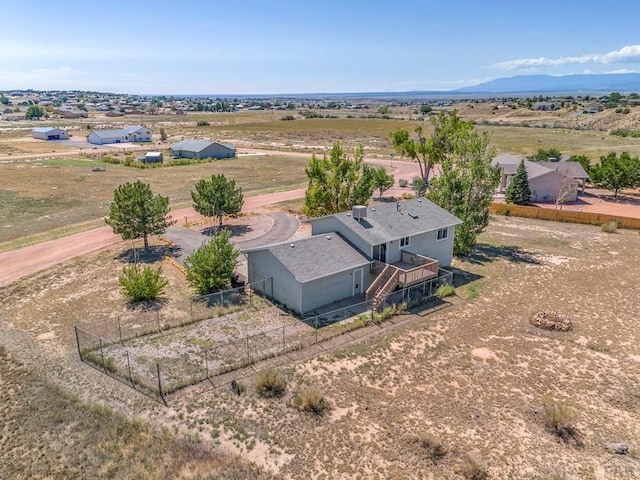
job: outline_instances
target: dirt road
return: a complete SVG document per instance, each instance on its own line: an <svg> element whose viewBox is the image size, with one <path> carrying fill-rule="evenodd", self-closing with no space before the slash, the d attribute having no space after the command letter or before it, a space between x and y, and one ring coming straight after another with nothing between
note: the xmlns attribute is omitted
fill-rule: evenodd
<svg viewBox="0 0 640 480"><path fill-rule="evenodd" d="M121 241L121 237L112 233L111 227L106 226L100 228L49 241L0 254L0 287L7 285L23 277L76 257L92 252ZM267 205L304 197L304 188L290 191L255 196L245 198L243 212L260 211ZM184 223L186 216L188 222L194 222L203 218L191 208L179 209L172 212L172 216L180 224Z"/></svg>

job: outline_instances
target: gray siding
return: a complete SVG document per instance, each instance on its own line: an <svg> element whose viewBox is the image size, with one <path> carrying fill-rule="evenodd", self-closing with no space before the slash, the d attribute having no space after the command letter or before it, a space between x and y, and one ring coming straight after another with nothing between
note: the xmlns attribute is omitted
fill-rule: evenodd
<svg viewBox="0 0 640 480"><path fill-rule="evenodd" d="M171 149L172 156L183 158L197 159L214 158L220 159L225 158L233 158L237 152L222 145L220 145L215 143L197 152L187 150L177 149Z"/></svg>
<svg viewBox="0 0 640 480"><path fill-rule="evenodd" d="M264 251L247 252L248 279L250 283L255 282L269 278L273 278L273 298L288 308L300 312L300 290L301 286L293 276L269 251L263 250Z"/></svg>
<svg viewBox="0 0 640 480"><path fill-rule="evenodd" d="M301 313L308 313L320 307L326 306L353 296L353 275L354 271L347 271L312 281L302 285L302 309ZM363 278L361 288L363 294L372 282L372 277L369 271L369 266L363 266Z"/></svg>
<svg viewBox="0 0 640 480"><path fill-rule="evenodd" d="M409 246L404 249L409 252L423 255L438 260L441 267L446 267L450 266L453 249L453 243L455 227L448 227L448 238L438 241L437 238L437 230L418 235L411 237Z"/></svg>

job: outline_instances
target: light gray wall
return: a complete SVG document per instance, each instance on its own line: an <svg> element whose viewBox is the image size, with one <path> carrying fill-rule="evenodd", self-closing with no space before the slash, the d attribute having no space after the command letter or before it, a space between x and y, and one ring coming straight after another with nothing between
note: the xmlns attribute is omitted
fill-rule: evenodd
<svg viewBox="0 0 640 480"><path fill-rule="evenodd" d="M269 278L273 278L273 298L280 303L293 310L300 312L300 285L290 272L268 251L264 250L263 251L249 252L246 255L248 259L247 263L248 273L248 279L250 283L255 282Z"/></svg>
<svg viewBox="0 0 640 480"><path fill-rule="evenodd" d="M302 285L302 313L308 313L317 308L326 306L336 302L353 296L353 275L356 269L353 269L309 282ZM361 267L363 271L362 288L362 293L364 293L371 283L373 278L369 270L369 264Z"/></svg>
<svg viewBox="0 0 640 480"><path fill-rule="evenodd" d="M214 143L199 153L199 158L216 158L220 159L225 158L229 158L235 156L235 152L232 150L219 144Z"/></svg>
<svg viewBox="0 0 640 480"><path fill-rule="evenodd" d="M68 133L64 130L58 129L56 129L49 132L33 132L33 137L36 138L40 139L47 140L50 135L59 135L59 139L62 140L68 139Z"/></svg>
<svg viewBox="0 0 640 480"><path fill-rule="evenodd" d="M562 187L571 189L571 192L565 200L565 201L572 202L576 200L577 196L577 188L578 182L573 179L569 180L563 175L554 171L552 171L547 174L529 180L529 185L532 192L532 201L555 201ZM575 188L571 187L572 184Z"/></svg>
<svg viewBox="0 0 640 480"><path fill-rule="evenodd" d="M438 260L441 266L445 267L450 266L452 256L455 227L448 227L448 238L438 241L437 238L437 231L433 231L411 237L409 246L404 249L409 252L426 256Z"/></svg>

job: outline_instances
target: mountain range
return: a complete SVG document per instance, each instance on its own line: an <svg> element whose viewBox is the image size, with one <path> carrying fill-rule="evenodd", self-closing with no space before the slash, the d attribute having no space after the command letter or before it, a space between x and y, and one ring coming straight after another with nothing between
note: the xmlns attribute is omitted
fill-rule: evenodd
<svg viewBox="0 0 640 480"><path fill-rule="evenodd" d="M523 75L497 79L472 86L462 88L452 91L452 93L492 94L519 93L571 93L610 92L617 91L622 93L629 92L640 92L640 73L620 73L618 74L578 74L558 76L544 75Z"/></svg>

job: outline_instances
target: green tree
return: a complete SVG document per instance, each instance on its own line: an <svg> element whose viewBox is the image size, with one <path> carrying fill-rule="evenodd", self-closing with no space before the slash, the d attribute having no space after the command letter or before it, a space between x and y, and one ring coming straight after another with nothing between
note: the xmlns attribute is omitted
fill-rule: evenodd
<svg viewBox="0 0 640 480"><path fill-rule="evenodd" d="M114 233L121 235L124 240L129 239L144 238L144 249L148 250L148 236L163 233L168 227L174 223L169 214L168 197L154 196L149 185L138 180L134 183L126 183L118 187L114 192L114 199L110 206L109 218L105 219L106 223L112 227Z"/></svg>
<svg viewBox="0 0 640 480"><path fill-rule="evenodd" d="M388 105L382 105L377 109L377 113L380 114L385 115L390 113L390 109Z"/></svg>
<svg viewBox="0 0 640 480"><path fill-rule="evenodd" d="M531 199L531 189L530 189L527 171L524 164L524 160L521 161L506 190L505 197L506 202L521 205L528 205Z"/></svg>
<svg viewBox="0 0 640 480"><path fill-rule="evenodd" d="M427 186L425 181L424 179L419 177L415 177L413 180L413 187L418 197L421 197L425 195L427 190Z"/></svg>
<svg viewBox="0 0 640 480"><path fill-rule="evenodd" d="M430 167L433 165L431 157L433 152L431 143L423 134L423 129L421 125L415 128L417 139L410 138L409 132L404 129L400 129L393 131L390 135L393 146L398 154L418 163L420 170L420 175L428 185Z"/></svg>
<svg viewBox="0 0 640 480"><path fill-rule="evenodd" d="M129 297L131 301L136 302L154 300L164 293L164 288L168 285L168 281L162 277L162 267L155 269L149 266L144 266L141 270L139 265L124 266L122 275L119 278L119 282L123 289L125 295Z"/></svg>
<svg viewBox="0 0 640 480"><path fill-rule="evenodd" d="M242 209L244 199L241 187L236 187L235 180L226 178L223 174L215 174L209 179L203 179L196 183L195 188L191 193L194 209L203 216L218 219L218 228L222 228L224 215L235 217L239 215Z"/></svg>
<svg viewBox="0 0 640 480"><path fill-rule="evenodd" d="M7 105L11 104L10 103L9 99L3 94L0 94L0 104Z"/></svg>
<svg viewBox="0 0 640 480"><path fill-rule="evenodd" d="M549 161L550 158L554 158L559 161L563 154L556 148L550 148L548 149L538 149L537 152L526 157L527 160L534 162L538 162Z"/></svg>
<svg viewBox="0 0 640 480"><path fill-rule="evenodd" d="M304 202L303 211L306 215L313 217L331 214L351 209L355 205L366 205L371 197L374 189L372 168L364 162L364 151L361 145L355 148L353 159L349 158L343 150L339 142L335 142L328 158L324 156L321 160L313 154L305 170L309 180Z"/></svg>
<svg viewBox="0 0 640 480"><path fill-rule="evenodd" d="M43 117L47 117L47 113L44 107L37 105L30 105L27 110L26 114L26 118L29 119L38 119Z"/></svg>
<svg viewBox="0 0 640 480"><path fill-rule="evenodd" d="M390 189L394 184L394 177L386 172L386 171L383 167L379 167L371 170L373 184L375 189L379 190L379 198L382 198L384 192Z"/></svg>
<svg viewBox="0 0 640 480"><path fill-rule="evenodd" d="M217 232L208 243L204 244L187 257L184 264L186 269L186 279L199 295L204 295L230 287L239 253L230 240L231 232L225 229Z"/></svg>
<svg viewBox="0 0 640 480"><path fill-rule="evenodd" d="M160 138L162 142L164 142L166 141L168 137L164 128L162 126L159 131L160 135Z"/></svg>
<svg viewBox="0 0 640 480"><path fill-rule="evenodd" d="M622 152L619 157L615 152L611 152L607 155L601 157L599 163L591 167L589 173L591 181L598 187L614 191L614 197L617 197L619 190L626 188L632 188L640 185L640 159L637 157L631 157L628 152Z"/></svg>
<svg viewBox="0 0 640 480"><path fill-rule="evenodd" d="M492 200L501 178L500 166L492 166L491 162L495 154L495 150L489 147L488 134L475 132L472 121L464 121L459 118L456 110L450 115L440 114L433 119L434 127L431 142L434 149L431 157L439 160L441 175L433 179L429 187L428 198L462 220L463 224L457 226L454 241L454 255L468 255L475 244L477 237L488 225L489 217L488 207Z"/></svg>
<svg viewBox="0 0 640 480"><path fill-rule="evenodd" d="M420 109L420 113L424 115L424 114L428 114L432 111L432 107L430 105L426 104L421 104Z"/></svg>

